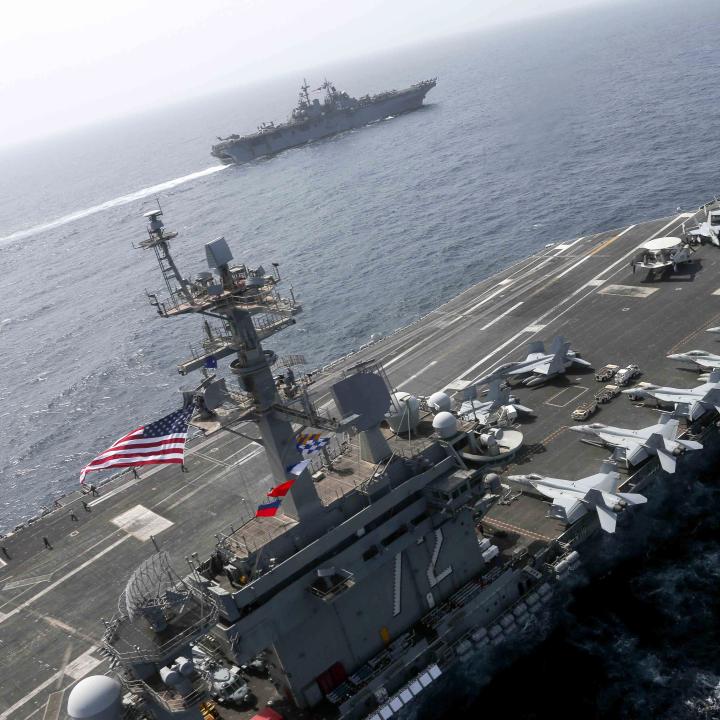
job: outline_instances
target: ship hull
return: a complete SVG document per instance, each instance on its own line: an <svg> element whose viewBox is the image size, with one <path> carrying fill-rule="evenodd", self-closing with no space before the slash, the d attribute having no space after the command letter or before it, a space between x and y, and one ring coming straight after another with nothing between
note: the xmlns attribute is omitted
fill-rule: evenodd
<svg viewBox="0 0 720 720"><path fill-rule="evenodd" d="M416 110L421 106L430 87L411 88L411 89L368 105L351 110L337 111L319 118L283 126L260 134L221 143L214 145L211 154L226 163L243 164L262 157L274 155L285 150L369 124L388 117Z"/></svg>

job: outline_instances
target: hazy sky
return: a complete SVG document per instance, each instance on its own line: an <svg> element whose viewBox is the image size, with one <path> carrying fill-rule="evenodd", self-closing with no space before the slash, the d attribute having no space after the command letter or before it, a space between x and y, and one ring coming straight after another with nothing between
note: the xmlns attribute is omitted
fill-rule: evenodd
<svg viewBox="0 0 720 720"><path fill-rule="evenodd" d="M157 104L289 72L297 65L305 67L535 15L596 3L595 0L24 0L2 0L0 19L0 145L13 144L36 136L109 117L137 111Z"/></svg>

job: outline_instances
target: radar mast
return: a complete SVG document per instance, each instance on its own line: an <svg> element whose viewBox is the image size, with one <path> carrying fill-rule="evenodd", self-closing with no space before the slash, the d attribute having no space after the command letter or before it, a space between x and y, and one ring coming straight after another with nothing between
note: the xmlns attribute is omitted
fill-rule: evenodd
<svg viewBox="0 0 720 720"><path fill-rule="evenodd" d="M268 275L262 266L255 268L233 262L233 254L223 236L204 245L208 270L198 273L193 282L182 276L171 254L169 243L178 233L165 231L161 219L162 209L145 214L149 221L148 238L140 243L141 248L154 250L168 293L167 299L161 301L156 294L147 293L161 317L167 318L190 314L198 314L221 321L221 328L210 333L206 322L205 339L200 349L177 367L181 375L208 366L219 359L236 355L229 367L250 399L250 410L243 418L257 423L272 474L278 485L289 478L289 470L304 460L297 446L295 432L279 398L271 367L278 359L273 350L264 350L260 341L297 322L294 317L301 309L292 292L290 298L281 297L275 287L281 282L277 264L273 264L273 271ZM322 507L309 470L305 467L298 476L283 504L283 513L301 523L319 513Z"/></svg>

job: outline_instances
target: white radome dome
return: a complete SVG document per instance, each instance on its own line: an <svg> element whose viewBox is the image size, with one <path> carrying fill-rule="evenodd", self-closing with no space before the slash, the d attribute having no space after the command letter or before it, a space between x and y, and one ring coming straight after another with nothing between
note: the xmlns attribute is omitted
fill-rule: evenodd
<svg viewBox="0 0 720 720"><path fill-rule="evenodd" d="M439 391L432 394L427 401L429 406L437 412L445 412L450 410L451 406L451 399L447 394L441 391Z"/></svg>
<svg viewBox="0 0 720 720"><path fill-rule="evenodd" d="M439 413L434 417L432 425L435 431L439 437L445 439L454 436L458 430L458 421L456 417L449 412L444 411Z"/></svg>
<svg viewBox="0 0 720 720"><path fill-rule="evenodd" d="M113 720L120 716L121 690L121 683L115 679L101 674L84 678L72 689L67 702L67 714L74 720Z"/></svg>

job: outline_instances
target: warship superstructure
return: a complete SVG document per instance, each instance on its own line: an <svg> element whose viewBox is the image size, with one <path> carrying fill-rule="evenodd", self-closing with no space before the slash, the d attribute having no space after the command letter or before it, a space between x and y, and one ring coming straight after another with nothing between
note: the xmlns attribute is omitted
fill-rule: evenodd
<svg viewBox="0 0 720 720"><path fill-rule="evenodd" d="M218 137L219 142L212 146L211 154L226 163L243 163L351 129L360 127L379 120L414 110L421 106L426 95L436 84L437 78L422 81L402 90L394 90L356 99L337 89L328 79L315 91L304 81L300 91L297 105L286 122L277 124L273 122L263 123L255 133L242 136L234 134L224 138ZM311 98L311 92L325 92L323 99Z"/></svg>
<svg viewBox="0 0 720 720"><path fill-rule="evenodd" d="M589 427L610 428L634 439L614 451L569 432L573 410L601 389L589 367L639 365L645 379L682 389L694 381L671 357L703 341L711 350L720 316L716 298L719 257L711 246L698 250L694 263L651 282L633 273L631 262L641 244L682 231L702 210L552 245L488 279L401 331L311 374L294 375L302 357L279 358L261 342L298 321L301 305L279 294L280 272L238 263L222 237L205 245L208 269L188 279L174 261L159 211L148 213L148 235L140 245L155 252L166 287L165 297L150 295L162 318L203 315L203 341L177 369L204 375L184 399L197 405L194 424L201 432L188 446L185 468L161 467L116 475L100 486L100 496L67 496L57 510L4 539L0 642L13 650L1 656L0 718L59 717L64 708L72 718L177 718L307 716L388 719L427 696L459 660L481 662L490 672L506 641L539 634L549 603L601 541L623 543L628 524L642 521L645 499L717 444L717 409L712 402L671 417L652 407L633 407L626 394L608 393ZM212 371L226 357L231 381Z"/></svg>

